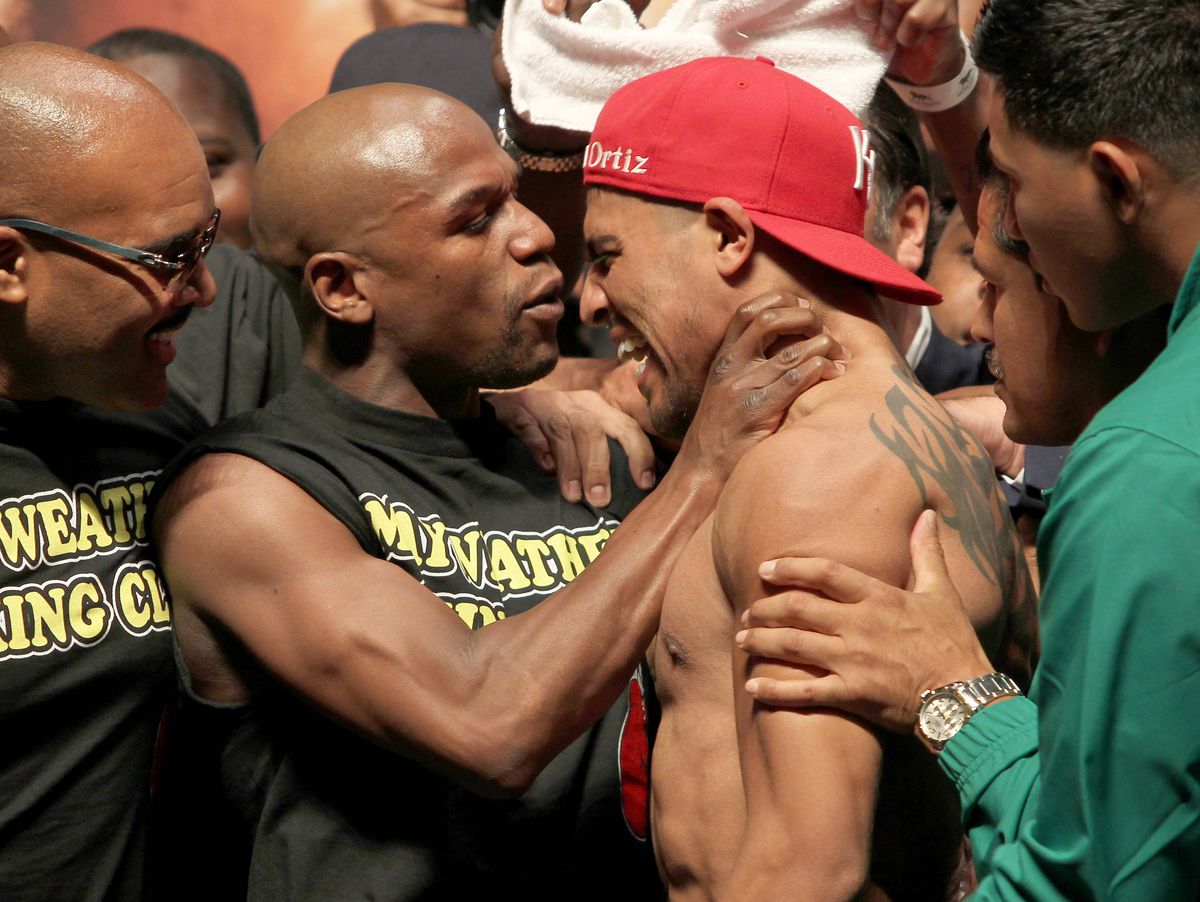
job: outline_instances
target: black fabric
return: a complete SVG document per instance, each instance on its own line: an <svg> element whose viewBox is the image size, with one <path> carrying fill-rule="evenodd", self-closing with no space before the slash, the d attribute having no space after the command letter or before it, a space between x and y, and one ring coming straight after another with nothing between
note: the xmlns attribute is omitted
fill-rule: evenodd
<svg viewBox="0 0 1200 902"><path fill-rule="evenodd" d="M172 394L158 410L140 415L105 412L64 400L33 403L0 400L0 898L8 902L59 900L138 900L146 897L148 811L156 733L174 687L169 612L144 535L146 496L166 462L218 417L250 409L280 389L298 367L299 335L271 277L248 256L218 245L209 257L219 286L216 304L194 315L177 339L178 358L169 370Z"/></svg>
<svg viewBox="0 0 1200 902"><path fill-rule="evenodd" d="M494 128L497 124L501 98L492 70L492 41L473 29L438 23L419 23L410 26L382 29L368 34L351 45L340 57L332 77L329 93L372 84L394 82L414 84L440 91L469 106Z"/></svg>
<svg viewBox="0 0 1200 902"><path fill-rule="evenodd" d="M217 244L211 250L206 262L217 284L217 298L211 306L193 310L186 326L175 339L179 354L167 371L171 385L196 407L210 425L260 406L287 387L300 367L301 337L290 303L272 275L254 257L229 245Z"/></svg>
<svg viewBox="0 0 1200 902"><path fill-rule="evenodd" d="M142 894L151 767L156 731L175 679L170 656L169 613L145 539L146 497L165 461L204 426L193 410L174 396L153 416L113 415L65 401L22 403L0 400L0 541L4 583L0 593L0 898L7 900L137 900Z"/></svg>
<svg viewBox="0 0 1200 902"><path fill-rule="evenodd" d="M381 750L302 705L260 673L246 674L255 690L246 706L220 709L192 697L180 719L200 719L223 738L205 743L211 761L192 759L188 768L202 785L222 784L227 809L250 814L243 831L255 837L247 887L250 900L367 900L467 899L483 893L531 899L595 898L661 899L649 844L632 837L623 818L618 751L628 708L624 697L593 728L558 756L519 800L486 800L407 759ZM295 385L267 407L218 427L188 448L162 478L162 484L202 453L235 452L256 459L292 479L346 526L367 552L406 568L475 629L545 602L598 553L611 528L641 497L618 458L614 466L614 503L607 511L564 502L555 481L541 472L527 451L498 423L486 403L479 419L452 422L397 412L358 401L306 370ZM211 860L199 837L187 842L199 861Z"/></svg>
<svg viewBox="0 0 1200 902"><path fill-rule="evenodd" d="M929 343L923 356L914 369L914 374L928 393L934 394L960 387L993 384L995 380L988 370L985 358L986 346L981 344L959 345L944 335L935 324L931 324L932 330Z"/></svg>

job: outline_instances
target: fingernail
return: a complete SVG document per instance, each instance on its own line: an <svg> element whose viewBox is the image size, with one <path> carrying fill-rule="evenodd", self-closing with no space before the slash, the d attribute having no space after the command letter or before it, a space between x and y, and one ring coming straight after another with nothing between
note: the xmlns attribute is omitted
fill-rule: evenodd
<svg viewBox="0 0 1200 902"><path fill-rule="evenodd" d="M759 573L762 578L766 579L774 576L776 569L776 561L772 560L761 564L759 568Z"/></svg>
<svg viewBox="0 0 1200 902"><path fill-rule="evenodd" d="M568 499L572 501L578 501L582 497L581 492L581 484L579 480L570 480L568 483Z"/></svg>
<svg viewBox="0 0 1200 902"><path fill-rule="evenodd" d="M602 485L593 485L588 492L589 498L593 503L598 505L603 504L607 501L607 489Z"/></svg>
<svg viewBox="0 0 1200 902"><path fill-rule="evenodd" d="M740 630L735 636L735 644L741 645L744 641L748 633L748 630Z"/></svg>
<svg viewBox="0 0 1200 902"><path fill-rule="evenodd" d="M834 368L840 373L844 373L846 368L844 363L838 361L834 361L833 364Z"/></svg>
<svg viewBox="0 0 1200 902"><path fill-rule="evenodd" d="M758 679L750 679L745 685L746 692L752 695L756 694L760 686L760 683Z"/></svg>
<svg viewBox="0 0 1200 902"><path fill-rule="evenodd" d="M655 482L655 472L651 469L646 469L641 475L639 479L639 486L644 489L649 489L653 487Z"/></svg>
<svg viewBox="0 0 1200 902"><path fill-rule="evenodd" d="M749 610L744 611L741 617L741 622L743 626L749 626L750 622L750 615Z"/></svg>

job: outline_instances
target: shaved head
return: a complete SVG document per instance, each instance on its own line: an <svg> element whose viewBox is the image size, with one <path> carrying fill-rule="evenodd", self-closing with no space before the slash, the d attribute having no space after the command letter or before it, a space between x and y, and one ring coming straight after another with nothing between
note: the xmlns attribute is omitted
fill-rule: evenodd
<svg viewBox="0 0 1200 902"><path fill-rule="evenodd" d="M170 102L148 82L116 64L61 46L28 41L0 49L0 220L33 220L121 246L164 253L195 240L213 216L214 202L204 155L192 130ZM101 406L140 410L159 404L167 394L166 367L175 354L170 338L193 304L211 303L214 292L211 276L199 265L185 285L174 284L159 270L20 223L0 227L0 390L6 397L36 398L62 396Z"/></svg>
<svg viewBox="0 0 1200 902"><path fill-rule="evenodd" d="M464 130L489 132L487 125L470 108L439 92L412 85L378 84L331 94L299 112L278 129L262 151L256 172L252 224L255 245L264 258L283 268L302 268L312 253L337 248L362 253L372 234L387 226L396 213L431 196L435 184L444 174L442 149L459 138Z"/></svg>
<svg viewBox="0 0 1200 902"><path fill-rule="evenodd" d="M123 203L125 180L139 178L130 151L143 158L148 147L175 142L196 145L197 160L204 157L182 117L157 89L124 68L73 49L45 43L27 42L0 48L0 155L5 175L0 184L0 215L40 218L61 224L82 223Z"/></svg>
<svg viewBox="0 0 1200 902"><path fill-rule="evenodd" d="M378 84L331 94L304 109L279 128L264 148L256 170L251 228L256 249L280 277L293 302L306 344L306 364L318 369L327 362L331 374L352 363L374 373L386 372L411 385L442 414L459 410L479 387L510 387L531 381L553 368L557 355L553 328L563 309L556 298L562 278L548 256L554 239L547 226L516 199L517 168L483 120L467 106L439 92L411 85Z"/></svg>

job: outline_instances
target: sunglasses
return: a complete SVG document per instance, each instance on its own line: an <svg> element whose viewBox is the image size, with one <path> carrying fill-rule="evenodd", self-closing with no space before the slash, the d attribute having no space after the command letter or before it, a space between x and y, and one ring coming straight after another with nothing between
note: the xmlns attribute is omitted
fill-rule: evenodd
<svg viewBox="0 0 1200 902"><path fill-rule="evenodd" d="M19 230L40 233L75 244L102 251L136 263L166 278L166 289L173 294L179 292L191 279L213 244L220 220L220 209L215 209L210 220L198 235L188 240L183 250L157 253L119 245L35 220L19 218L0 219L0 226L7 226Z"/></svg>

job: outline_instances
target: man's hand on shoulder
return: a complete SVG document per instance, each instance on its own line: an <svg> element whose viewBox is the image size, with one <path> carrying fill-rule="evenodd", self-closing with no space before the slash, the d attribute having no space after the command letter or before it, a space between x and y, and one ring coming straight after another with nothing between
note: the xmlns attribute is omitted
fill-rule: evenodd
<svg viewBox="0 0 1200 902"><path fill-rule="evenodd" d="M698 410L682 444L677 461L705 465L719 482L726 479L744 452L777 430L795 400L815 384L841 375L848 355L807 303L789 292L768 292L742 305L733 315L724 340L713 359Z"/></svg>
<svg viewBox="0 0 1200 902"><path fill-rule="evenodd" d="M655 456L649 440L637 421L606 402L597 392L586 390L569 392L533 389L496 395L488 399L496 411L498 419L528 447L544 472L557 475L563 498L572 503L583 501L585 491L588 502L601 508L611 501L611 477L608 438L616 440L625 451L631 475L638 486L647 492L655 485Z"/></svg>
<svg viewBox="0 0 1200 902"><path fill-rule="evenodd" d="M759 678L748 681L745 689L760 703L789 707L835 707L897 732L912 731L921 691L993 672L994 668L979 643L973 627L947 571L938 535L936 514L927 510L918 520L910 539L913 564L912 591L894 587L827 558L785 558L763 564L762 579L785 590L754 602L743 617L743 629L736 637L737 646L750 655L822 669L826 675L788 680Z"/></svg>

